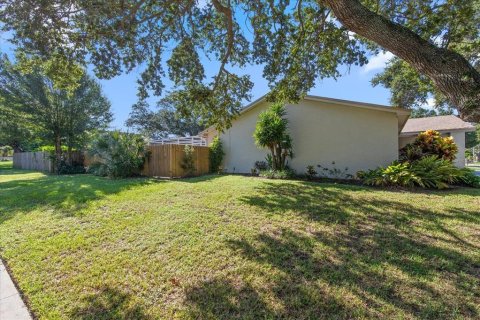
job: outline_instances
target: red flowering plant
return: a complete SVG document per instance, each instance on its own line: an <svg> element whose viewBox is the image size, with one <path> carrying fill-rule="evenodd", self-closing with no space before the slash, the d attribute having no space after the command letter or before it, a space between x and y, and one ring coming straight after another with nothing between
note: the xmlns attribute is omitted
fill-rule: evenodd
<svg viewBox="0 0 480 320"><path fill-rule="evenodd" d="M432 130L428 130L420 133L413 142L400 149L400 160L412 162L428 156L434 155L441 159L452 161L455 159L458 148L452 137L442 137L438 131Z"/></svg>

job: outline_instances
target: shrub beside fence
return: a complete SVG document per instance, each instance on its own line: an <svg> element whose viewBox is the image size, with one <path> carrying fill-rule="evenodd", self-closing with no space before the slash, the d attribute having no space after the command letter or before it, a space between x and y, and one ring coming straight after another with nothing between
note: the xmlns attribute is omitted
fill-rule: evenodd
<svg viewBox="0 0 480 320"><path fill-rule="evenodd" d="M142 175L158 177L182 177L188 175L181 166L182 160L185 155L185 145L175 145L171 144L169 145L150 145L149 147L150 155L146 162L142 171ZM194 150L193 154L195 166L195 172L192 174L196 176L206 174L209 172L209 148L205 146L194 146Z"/></svg>

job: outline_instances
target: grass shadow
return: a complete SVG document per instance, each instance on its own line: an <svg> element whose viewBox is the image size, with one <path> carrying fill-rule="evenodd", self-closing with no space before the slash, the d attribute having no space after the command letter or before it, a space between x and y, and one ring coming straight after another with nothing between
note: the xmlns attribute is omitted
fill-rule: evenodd
<svg viewBox="0 0 480 320"><path fill-rule="evenodd" d="M115 180L83 174L81 175L63 175L59 176L53 175L42 175L4 181L0 181L0 224L19 213L23 213L28 212L40 207L50 207L54 209L61 209L62 214L66 216L75 215L78 210L86 206L92 201L97 200L108 195L118 193L136 187L154 183L161 183L163 182L145 178L123 179ZM20 177L33 172L23 171L18 173Z"/></svg>
<svg viewBox="0 0 480 320"><path fill-rule="evenodd" d="M329 318L342 319L383 317L390 312L405 318L418 317L423 319L478 318L480 295L474 293L480 284L480 263L465 253L478 251L478 245L469 241L450 228L449 223L452 219L476 225L480 224L480 212L473 210L463 210L453 207L441 213L425 208L391 200L353 196L343 190L362 190L354 186L337 188L308 183L272 183L266 182L251 196L245 196L239 201L274 214L293 213L317 226L323 226L322 231L302 231L285 228L260 232L255 238L226 240L234 255L239 255L271 272L272 276L267 275L269 292L281 307L275 310L268 307L258 296L258 289L249 288L248 278L245 291L252 292L253 302L243 295L243 291L229 281L218 279L199 284L190 291L189 302L194 304L195 315L220 318L226 313L231 318L239 318L242 304L251 304L253 308L245 310L248 318ZM235 306L231 306L232 301L238 302Z"/></svg>
<svg viewBox="0 0 480 320"><path fill-rule="evenodd" d="M117 289L106 286L107 287L100 288L97 293L90 295L79 301L78 306L76 306L70 316L72 319L93 320L122 319L139 319L137 320L153 319L152 317L147 315L143 307L132 302L131 296Z"/></svg>

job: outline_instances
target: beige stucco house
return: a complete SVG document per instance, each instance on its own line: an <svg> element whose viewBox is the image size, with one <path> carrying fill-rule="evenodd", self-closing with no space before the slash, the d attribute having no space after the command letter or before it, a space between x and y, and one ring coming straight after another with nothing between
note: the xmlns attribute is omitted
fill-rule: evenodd
<svg viewBox="0 0 480 320"><path fill-rule="evenodd" d="M299 173L304 173L307 166L311 165L315 166L319 164L330 169L336 168L342 170L349 168L347 173L354 174L360 170L365 170L387 165L398 158L399 149L404 142L402 133L411 112L405 109L366 103L313 96L307 96L296 105L286 104L287 117L289 121L289 131L293 141L294 158L289 160L289 166ZM267 109L270 104L262 97L245 107L237 118L232 122L232 126L226 131L219 133L212 127L205 130L201 133L209 144L217 134L223 142L225 154L223 166L224 170L231 173L250 173L256 160L265 160L268 151L257 147L254 142L253 135L258 117L261 112Z"/></svg>

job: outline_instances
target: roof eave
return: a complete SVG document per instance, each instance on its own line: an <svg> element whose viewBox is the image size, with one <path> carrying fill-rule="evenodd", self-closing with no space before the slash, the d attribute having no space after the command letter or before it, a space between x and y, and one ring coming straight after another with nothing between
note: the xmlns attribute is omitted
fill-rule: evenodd
<svg viewBox="0 0 480 320"><path fill-rule="evenodd" d="M465 128L461 128L445 129L432 129L441 133L456 132L462 131L467 132L472 132L476 131L476 128L474 127L469 127ZM401 132L400 137L404 137L417 135L422 132L424 132L427 130L422 130L420 131L415 131Z"/></svg>

